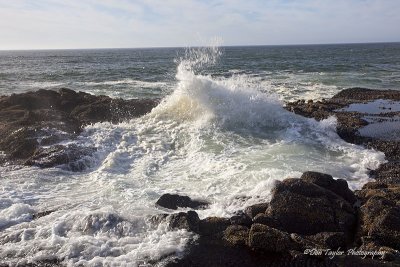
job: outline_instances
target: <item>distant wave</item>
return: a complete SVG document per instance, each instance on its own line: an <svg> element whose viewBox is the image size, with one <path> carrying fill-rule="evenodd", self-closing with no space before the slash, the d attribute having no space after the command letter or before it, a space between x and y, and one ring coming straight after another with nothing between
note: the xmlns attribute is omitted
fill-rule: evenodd
<svg viewBox="0 0 400 267"><path fill-rule="evenodd" d="M90 86L110 85L121 85L125 84L134 85L140 87L146 87L150 88L159 87L164 87L168 84L164 82L151 82L139 80L129 79L124 79L120 80L103 81L99 82L80 82L76 84Z"/></svg>

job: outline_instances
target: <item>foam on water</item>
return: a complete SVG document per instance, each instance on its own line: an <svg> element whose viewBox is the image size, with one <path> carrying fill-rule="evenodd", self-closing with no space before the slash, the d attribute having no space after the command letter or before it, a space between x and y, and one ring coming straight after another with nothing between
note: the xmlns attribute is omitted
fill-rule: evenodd
<svg viewBox="0 0 400 267"><path fill-rule="evenodd" d="M343 142L335 132L336 119L332 118L319 122L298 116L285 110L277 96L266 94L240 83L234 78L216 80L210 77L195 74L196 68L203 68L217 59L219 51L215 49L210 51L189 51L188 56L179 63L177 74L178 83L173 93L168 96L150 114L134 120L116 125L101 123L89 126L78 138L76 144L98 147L92 158L90 168L82 173L72 173L58 168L43 170L35 168L2 169L0 204L2 218L0 225L3 229L0 235L0 262L16 264L55 257L70 265L80 264L92 266L111 265L134 266L146 262L154 262L170 254L179 255L193 235L185 230L169 231L165 224L153 225L147 220L149 215L164 212L153 205L163 193L177 193L207 200L213 204L207 209L199 212L200 217L212 216L228 216L248 205L269 199L271 190L276 180L298 175L307 170L323 171L348 180L352 188L358 188L368 180L367 170L377 168L384 159L384 154ZM48 210L56 210L48 215L32 221L33 214Z"/></svg>

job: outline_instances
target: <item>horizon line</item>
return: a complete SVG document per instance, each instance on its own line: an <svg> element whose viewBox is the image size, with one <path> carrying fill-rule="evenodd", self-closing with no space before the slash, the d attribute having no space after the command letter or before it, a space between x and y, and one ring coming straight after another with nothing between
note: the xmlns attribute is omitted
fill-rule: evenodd
<svg viewBox="0 0 400 267"><path fill-rule="evenodd" d="M210 47L214 47L211 45L197 45L191 46L159 46L137 47L101 47L95 48L97 47L87 48L37 48L15 49L0 49L0 51L44 51L77 50L106 50L129 49L178 49L189 48ZM348 42L326 43L309 43L287 44L257 44L249 45L251 44L243 45L224 45L216 46L221 48L228 47L264 47L271 46L269 47L284 46L302 46L325 45L344 45L367 44L393 44L400 43L400 41L378 41L376 42L373 41L369 42Z"/></svg>

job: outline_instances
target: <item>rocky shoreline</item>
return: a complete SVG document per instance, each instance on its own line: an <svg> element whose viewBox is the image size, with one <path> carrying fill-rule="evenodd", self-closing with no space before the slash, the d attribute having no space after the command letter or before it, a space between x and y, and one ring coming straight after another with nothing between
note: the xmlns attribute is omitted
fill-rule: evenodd
<svg viewBox="0 0 400 267"><path fill-rule="evenodd" d="M299 178L289 178L277 183L272 193L271 201L248 207L231 218L210 217L200 220L194 211L169 215L166 219L172 228L177 227L185 228L199 234L199 239L190 246L184 257L170 261L166 266L400 266L400 163L400 139L386 139L360 135L359 130L368 125L381 123L388 119L395 123L400 123L397 119L400 113L382 106L382 112L371 114L367 111L350 111L345 109L353 104L367 104L380 99L400 102L400 92L388 90L372 90L360 88L353 88L342 91L330 99L315 102L302 100L286 104L286 109L300 115L321 120L333 115L337 117L337 133L345 141L384 152L388 161L380 166L377 170L371 171L371 177L376 180L365 184L362 189L353 192L349 189L346 181L342 179L335 180L328 174L307 171ZM369 121L365 117L372 117Z"/></svg>
<svg viewBox="0 0 400 267"><path fill-rule="evenodd" d="M95 147L82 147L75 145L62 145L63 141L75 139L87 125L99 122L106 122L116 123L146 114L159 103L158 99L125 100L121 99L114 99L103 95L97 96L82 92L77 92L63 87L57 91L49 90L42 90L0 97L0 134L2 138L0 142L0 150L4 153L0 159L0 163L14 163L45 168L66 164L71 171L78 171L85 167L80 164L79 159L96 151Z"/></svg>
<svg viewBox="0 0 400 267"><path fill-rule="evenodd" d="M319 101L298 101L286 104L286 109L303 116L321 120L333 115L337 117L337 132L345 141L385 152L387 161L370 174L376 180L365 184L362 189L354 192L349 189L346 181L342 179L335 180L329 175L306 170L300 178L289 178L276 184L270 201L247 207L230 218L210 217L200 220L195 210L207 207L207 202L176 195L164 195L156 204L172 210L191 207L191 211L157 215L149 219L155 224L165 222L172 228L182 228L197 233L199 238L191 243L182 258L167 257L167 266L392 266L400 266L400 155L400 136L386 137L359 134L364 127L398 122L400 111L383 106L381 112L370 113L363 110L349 110L350 105L367 105L383 98L395 104L400 101L400 91L353 88L344 90L333 97ZM67 89L57 91L44 90L0 97L0 132L3 137L0 143L0 151L5 152L1 159L2 164L22 164L44 168L65 164L72 171L80 171L79 159L94 152L95 148L64 145L61 141L74 139L87 124L108 121L114 123L144 115L158 104L160 100L132 100L112 99L106 96L96 96ZM58 266L58 261L33 263L32 266ZM366 252L374 252L375 256L358 254Z"/></svg>

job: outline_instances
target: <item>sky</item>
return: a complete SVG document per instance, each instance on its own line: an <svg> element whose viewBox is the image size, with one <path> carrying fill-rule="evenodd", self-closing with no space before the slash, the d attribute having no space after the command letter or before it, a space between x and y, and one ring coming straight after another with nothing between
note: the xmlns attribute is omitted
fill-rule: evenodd
<svg viewBox="0 0 400 267"><path fill-rule="evenodd" d="M384 42L400 42L400 0L0 0L0 49L54 49L77 48L122 48L145 47L174 47L208 45L211 39L219 39L221 45L261 45Z"/></svg>

